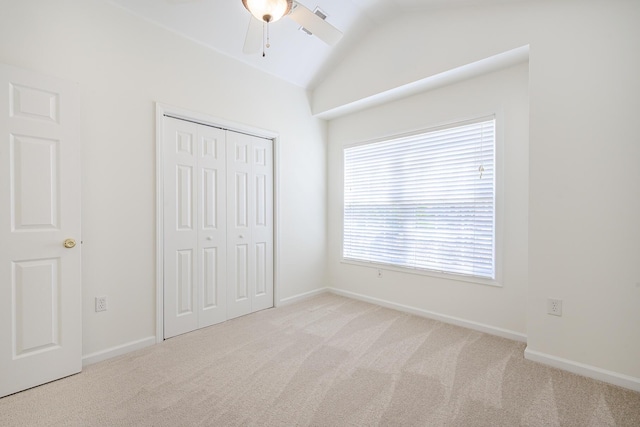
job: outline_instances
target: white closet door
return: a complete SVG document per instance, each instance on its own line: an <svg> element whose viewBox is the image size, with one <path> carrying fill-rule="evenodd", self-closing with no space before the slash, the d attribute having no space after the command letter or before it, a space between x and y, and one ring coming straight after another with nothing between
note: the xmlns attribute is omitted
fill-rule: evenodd
<svg viewBox="0 0 640 427"><path fill-rule="evenodd" d="M228 220L227 245L228 266L227 275L228 290L227 299L227 315L229 319L273 306L273 180L272 141L252 136L231 132L227 133L227 216Z"/></svg>
<svg viewBox="0 0 640 427"><path fill-rule="evenodd" d="M225 297L225 233L226 229L225 208L225 136L222 130L166 117L164 121L164 237L164 334L167 338L226 320Z"/></svg>
<svg viewBox="0 0 640 427"><path fill-rule="evenodd" d="M196 329L198 324L196 279L197 239L196 225L197 221L196 155L197 125L189 122L164 118L164 204L164 334L166 338Z"/></svg>
<svg viewBox="0 0 640 427"><path fill-rule="evenodd" d="M226 142L225 131L220 129L207 126L198 126L199 155L198 164L199 181L198 202L198 258L199 318L198 327L209 326L226 320L226 185Z"/></svg>
<svg viewBox="0 0 640 427"><path fill-rule="evenodd" d="M164 195L164 337L168 338L229 319L273 306L273 141L181 120L165 117L163 135Z"/></svg>
<svg viewBox="0 0 640 427"><path fill-rule="evenodd" d="M253 173L253 179L255 183L254 197L256 205L254 209L255 215L252 222L252 238L251 242L256 262L251 266L255 271L255 286L252 298L252 312L273 307L273 144L272 140L254 138L252 146Z"/></svg>
<svg viewBox="0 0 640 427"><path fill-rule="evenodd" d="M79 129L79 92L76 85L27 71L0 64L0 397L79 372L82 366L81 231L81 165Z"/></svg>
<svg viewBox="0 0 640 427"><path fill-rule="evenodd" d="M228 224L227 247L228 260L227 281L228 285L227 302L227 315L228 319L251 313L251 296L254 289L249 289L254 281L254 271L250 267L252 260L250 248L251 240L250 216L254 209L255 202L252 195L255 186L251 177L251 162L250 158L252 137L237 133L228 133L227 170L227 210Z"/></svg>

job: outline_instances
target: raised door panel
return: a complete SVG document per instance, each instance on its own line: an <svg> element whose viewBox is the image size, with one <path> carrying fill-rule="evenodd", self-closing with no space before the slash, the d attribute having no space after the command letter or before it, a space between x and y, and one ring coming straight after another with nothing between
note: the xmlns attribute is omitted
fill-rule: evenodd
<svg viewBox="0 0 640 427"><path fill-rule="evenodd" d="M11 196L12 230L19 231L52 230L59 229L59 202L60 186L58 166L59 160L59 140L12 134L10 138L10 165Z"/></svg>
<svg viewBox="0 0 640 427"><path fill-rule="evenodd" d="M38 87L27 86L15 83L9 83L10 95L9 103L10 107L10 117L25 118L37 120L50 123L59 124L60 94Z"/></svg>
<svg viewBox="0 0 640 427"><path fill-rule="evenodd" d="M201 231L205 232L218 229L218 211L221 201L219 200L218 183L219 181L218 170L209 168L201 168L202 184L202 222Z"/></svg>
<svg viewBox="0 0 640 427"><path fill-rule="evenodd" d="M236 265L235 274L235 279L233 283L233 297L235 302L247 301L249 298L249 262L250 264L248 245L246 244L240 243L235 246L234 260Z"/></svg>
<svg viewBox="0 0 640 427"><path fill-rule="evenodd" d="M235 220L234 227L237 229L247 229L249 226L249 213L248 209L249 199L249 184L248 173L243 171L237 171L234 177L235 186L233 190L232 198L233 208L235 212L234 219Z"/></svg>
<svg viewBox="0 0 640 427"><path fill-rule="evenodd" d="M267 271L268 257L268 249L265 242L259 242L254 245L255 251L255 275L256 279L255 292L255 297L260 297L266 295L268 291L267 289L268 283Z"/></svg>
<svg viewBox="0 0 640 427"><path fill-rule="evenodd" d="M220 299L218 296L218 288L225 283L219 281L219 271L221 267L219 260L219 251L217 247L203 249L202 276L203 274L203 310L209 310L220 306Z"/></svg>
<svg viewBox="0 0 640 427"><path fill-rule="evenodd" d="M193 231L194 213L195 213L193 196L194 190L194 168L190 165L182 165L178 164L175 168L176 172L176 202L175 206L176 214L176 231Z"/></svg>
<svg viewBox="0 0 640 427"><path fill-rule="evenodd" d="M195 285L194 282L194 263L193 250L188 249L184 250L178 250L176 253L176 272L175 283L176 303L175 305L177 317L193 315L193 310L194 298L193 293Z"/></svg>
<svg viewBox="0 0 640 427"><path fill-rule="evenodd" d="M82 335L80 189L79 99L77 85L0 64L0 323L0 397L81 371ZM72 248L63 248L63 241L69 237L78 243Z"/></svg>
<svg viewBox="0 0 640 427"><path fill-rule="evenodd" d="M36 352L41 352L57 348L60 342L60 331L59 327L60 317L59 308L61 303L60 298L59 266L60 258L42 260L13 262L13 288L14 298L12 314L13 322L14 358L23 357Z"/></svg>

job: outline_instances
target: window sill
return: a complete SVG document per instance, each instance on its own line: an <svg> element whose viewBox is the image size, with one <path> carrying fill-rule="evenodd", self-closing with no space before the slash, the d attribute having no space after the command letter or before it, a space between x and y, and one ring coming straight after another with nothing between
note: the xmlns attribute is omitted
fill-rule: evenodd
<svg viewBox="0 0 640 427"><path fill-rule="evenodd" d="M396 272L415 275L432 277L441 279L478 284L495 287L504 287L497 279L488 279L479 277L449 273L423 269L400 267L394 265L370 262L356 261L342 258L340 262L344 264Z"/></svg>

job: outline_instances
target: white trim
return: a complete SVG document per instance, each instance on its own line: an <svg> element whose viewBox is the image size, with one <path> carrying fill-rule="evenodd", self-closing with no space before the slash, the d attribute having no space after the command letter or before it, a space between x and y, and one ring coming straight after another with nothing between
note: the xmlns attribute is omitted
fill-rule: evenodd
<svg viewBox="0 0 640 427"><path fill-rule="evenodd" d="M275 285L279 282L280 238L279 240L280 232L280 218L279 214L280 210L280 174L279 170L280 160L279 137L274 137L273 141L273 197L273 278L274 283L273 296L274 309L279 306L279 286Z"/></svg>
<svg viewBox="0 0 640 427"><path fill-rule="evenodd" d="M525 359L543 364L566 371L611 384L629 389L640 393L640 378L630 376L569 360L533 350L527 347L524 352Z"/></svg>
<svg viewBox="0 0 640 427"><path fill-rule="evenodd" d="M359 300L381 306L393 309L411 314L436 320L485 333L521 342L526 342L527 336L521 333L480 323L459 318L434 312L414 307L396 303L385 300L335 288L328 288L331 293Z"/></svg>
<svg viewBox="0 0 640 427"><path fill-rule="evenodd" d="M82 363L83 367L121 355L137 350L156 344L156 336L150 336L145 338L135 341L103 350L83 356L82 359Z"/></svg>
<svg viewBox="0 0 640 427"><path fill-rule="evenodd" d="M163 166L164 162L163 145L163 123L165 108L160 104L156 102L156 342L159 343L164 340L164 321L163 312L164 292L163 281L164 237L163 227L164 221L164 212L163 208L164 198L164 180L163 176L164 170Z"/></svg>
<svg viewBox="0 0 640 427"><path fill-rule="evenodd" d="M163 315L164 287L163 250L164 236L163 217L164 197L163 180L164 176L163 141L163 122L165 115L199 123L213 126L272 140L274 153L273 159L274 179L273 187L274 191L273 217L274 221L274 307L277 306L279 291L279 197L279 137L277 132L254 127L182 108L156 102L156 334L155 339L158 344L164 340L164 319Z"/></svg>
<svg viewBox="0 0 640 427"><path fill-rule="evenodd" d="M440 271L417 268L406 267L390 264L386 264L341 258L340 263L342 264L370 268L376 270L390 271L421 276L425 276L454 281L471 283L481 285L496 287L503 287L502 283L496 279L492 279L469 275L459 274ZM498 277L497 267L498 263L496 258L495 262L496 268L496 277ZM496 239L496 247L497 245L497 237Z"/></svg>
<svg viewBox="0 0 640 427"><path fill-rule="evenodd" d="M525 62L529 61L529 44L474 62L415 81L341 105L327 108L321 111L313 104L312 113L315 117L327 120L331 120L349 114L404 98L409 96L455 83Z"/></svg>
<svg viewBox="0 0 640 427"><path fill-rule="evenodd" d="M280 135L276 132L231 121L223 118L211 116L206 114L193 111L182 108L160 103L156 103L157 111L160 110L163 115L169 115L173 117L216 127L219 127L237 132L249 134L258 137L269 139L277 139Z"/></svg>
<svg viewBox="0 0 640 427"><path fill-rule="evenodd" d="M279 301L278 307L280 307L311 298L321 294L331 292L331 288L324 287L289 297L283 299Z"/></svg>

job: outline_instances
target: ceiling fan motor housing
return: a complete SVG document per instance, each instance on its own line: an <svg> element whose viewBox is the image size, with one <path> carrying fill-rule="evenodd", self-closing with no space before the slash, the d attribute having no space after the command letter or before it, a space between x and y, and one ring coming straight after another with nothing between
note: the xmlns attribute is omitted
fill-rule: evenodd
<svg viewBox="0 0 640 427"><path fill-rule="evenodd" d="M292 0L242 0L244 7L257 19L267 23L274 22L278 20L289 13L291 10L293 2Z"/></svg>

